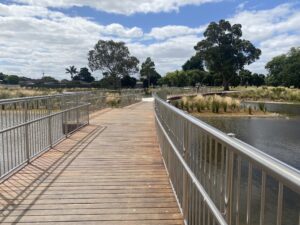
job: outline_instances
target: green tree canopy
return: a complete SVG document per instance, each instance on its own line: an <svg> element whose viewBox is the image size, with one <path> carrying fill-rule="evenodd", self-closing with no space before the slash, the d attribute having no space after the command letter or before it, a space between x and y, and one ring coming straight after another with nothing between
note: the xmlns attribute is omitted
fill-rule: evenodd
<svg viewBox="0 0 300 225"><path fill-rule="evenodd" d="M240 81L240 85L242 85L247 87L248 85L252 85L252 72L248 70L244 69L239 72Z"/></svg>
<svg viewBox="0 0 300 225"><path fill-rule="evenodd" d="M152 61L150 57L146 57L148 58L142 63L140 73L141 78L144 84L144 87L149 87L152 85L157 85L157 81L161 78L160 74L156 71L155 67L155 63Z"/></svg>
<svg viewBox="0 0 300 225"><path fill-rule="evenodd" d="M265 83L265 78L266 78L264 74L260 74L254 73L252 76L252 85L254 85L258 87L264 85L265 85L266 81Z"/></svg>
<svg viewBox="0 0 300 225"><path fill-rule="evenodd" d="M134 77L128 76L124 76L121 80L121 84L122 88L134 88L136 85L137 79Z"/></svg>
<svg viewBox="0 0 300 225"><path fill-rule="evenodd" d="M4 82L7 84L16 85L14 84L19 84L19 77L16 75L7 75L5 78Z"/></svg>
<svg viewBox="0 0 300 225"><path fill-rule="evenodd" d="M209 71L215 74L219 74L222 78L223 82L224 90L229 90L229 85L236 75L238 71L243 69L245 65L249 65L257 59L258 59L261 53L261 50L255 47L251 42L247 40L241 39L242 35L241 25L237 24L231 25L228 21L220 20L219 23L211 22L204 33L204 39L196 44L195 49L199 55L203 58L205 64Z"/></svg>
<svg viewBox="0 0 300 225"><path fill-rule="evenodd" d="M281 55L273 58L271 61L266 64L266 69L268 70L267 83L268 85L277 86L281 85L286 86L294 86L300 88L300 49L299 47L297 48L291 48L291 50L286 54Z"/></svg>
<svg viewBox="0 0 300 225"><path fill-rule="evenodd" d="M0 73L0 80L3 81L4 81L4 80L6 76L6 75L1 72Z"/></svg>
<svg viewBox="0 0 300 225"><path fill-rule="evenodd" d="M57 82L59 81L54 78L50 76L46 76L42 77L40 81L42 82L40 83L59 83Z"/></svg>
<svg viewBox="0 0 300 225"><path fill-rule="evenodd" d="M74 74L75 76L78 72L77 69L74 65L72 66L68 67L70 68L65 68L66 72L66 73L70 74L72 81L74 77Z"/></svg>
<svg viewBox="0 0 300 225"><path fill-rule="evenodd" d="M183 66L182 65L182 69L185 71L192 70L203 70L203 60L199 54L197 54L193 56L188 60L187 60Z"/></svg>
<svg viewBox="0 0 300 225"><path fill-rule="evenodd" d="M95 79L90 72L88 68L84 67L82 68L81 68L79 73L75 76L74 76L73 80L77 80L82 81L89 83L93 82L94 80L95 82Z"/></svg>
<svg viewBox="0 0 300 225"><path fill-rule="evenodd" d="M114 88L117 88L121 78L125 76L129 76L139 71L138 67L139 61L136 57L130 55L129 49L126 47L124 42L115 42L112 40L109 41L99 40L94 47L94 49L89 51L88 56L89 66L92 71L96 71L99 70L111 77L114 82Z"/></svg>
<svg viewBox="0 0 300 225"><path fill-rule="evenodd" d="M212 75L205 71L197 70L190 70L188 71L180 71L170 72L168 73L158 81L159 85L163 85L180 87L189 86L195 86L196 84L205 85L213 85L214 81Z"/></svg>

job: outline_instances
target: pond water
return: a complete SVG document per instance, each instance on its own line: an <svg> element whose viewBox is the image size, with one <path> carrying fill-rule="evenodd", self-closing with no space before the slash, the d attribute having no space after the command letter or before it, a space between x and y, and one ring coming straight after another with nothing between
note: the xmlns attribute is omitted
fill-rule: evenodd
<svg viewBox="0 0 300 225"><path fill-rule="evenodd" d="M237 138L249 144L282 161L300 170L300 105L293 104L275 104L269 103L266 104L267 110L273 112L284 113L283 116L274 118L244 117L200 117L201 120L206 122L226 133L235 133ZM256 103L248 103L252 105Z"/></svg>
<svg viewBox="0 0 300 225"><path fill-rule="evenodd" d="M203 121L217 128L226 133L235 133L237 138L251 145L293 167L300 170L300 105L292 104L278 104L266 103L266 107L269 112L276 112L283 115L279 117L260 118L256 117L198 117ZM285 210L290 213L283 213L283 224L290 225L294 225L298 223L299 217L300 202L299 195L287 189L284 192L284 200ZM271 225L276 224L276 204L278 190L276 189L278 185L275 181L270 181L267 192L266 215L265 225ZM260 194L261 173L257 170L253 172L252 213L252 224L259 224ZM246 212L245 199L246 193L244 193L241 198L241 220L246 221ZM245 171L241 181L242 190L247 190L247 171ZM245 103L254 107L258 107L258 103ZM247 165L242 165L245 169ZM240 224L244 224L242 221Z"/></svg>

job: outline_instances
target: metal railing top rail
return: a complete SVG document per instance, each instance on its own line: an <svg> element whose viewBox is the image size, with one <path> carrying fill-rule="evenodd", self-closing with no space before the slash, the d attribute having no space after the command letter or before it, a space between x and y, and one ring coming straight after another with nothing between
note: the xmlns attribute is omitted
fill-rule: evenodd
<svg viewBox="0 0 300 225"><path fill-rule="evenodd" d="M219 130L209 125L177 108L166 102L162 99L156 94L154 94L155 100L159 102L186 119L192 123L200 127L207 132L213 135L218 139L226 144L234 150L246 157L257 165L261 167L268 172L273 176L284 183L288 187L294 190L295 192L300 193L300 171L265 153L256 148L245 143L235 138L231 137Z"/></svg>
<svg viewBox="0 0 300 225"><path fill-rule="evenodd" d="M79 109L83 107L86 107L92 105L89 103L87 103L85 104L70 108L57 112L46 115L35 119L29 120L25 122L19 124L12 127L8 127L8 128L1 130L0 128L0 134L3 133L4 133L17 128L30 124L36 122L49 118L59 115L63 113L65 113L74 110Z"/></svg>
<svg viewBox="0 0 300 225"><path fill-rule="evenodd" d="M218 209L215 204L212 200L209 195L199 181L184 159L181 154L168 135L163 127L163 126L159 120L159 119L156 114L155 116L157 121L160 127L175 153L179 160L182 165L187 172L190 177L191 177L192 181L195 185L203 197L204 200L208 205L210 209L213 213L219 225L228 225L222 214Z"/></svg>
<svg viewBox="0 0 300 225"><path fill-rule="evenodd" d="M53 97L68 96L82 94L87 94L91 92L72 92L74 93L69 92L67 93L54 94L48 95L33 96L27 97L14 98L4 99L0 99L0 104L12 103L17 102L22 102L30 100L45 99L51 98Z"/></svg>
<svg viewBox="0 0 300 225"><path fill-rule="evenodd" d="M105 93L109 92L113 94L114 93L119 93L122 95L135 95L140 92L142 92L143 91L139 89L133 90L128 90L127 89L119 91L115 90L104 90L88 91L70 92L66 92L55 94L45 95L41 95L24 97L14 98L4 99L0 99L0 104L5 104L9 103L22 102L30 100L46 99L55 97L59 97L77 95L95 94L100 93Z"/></svg>

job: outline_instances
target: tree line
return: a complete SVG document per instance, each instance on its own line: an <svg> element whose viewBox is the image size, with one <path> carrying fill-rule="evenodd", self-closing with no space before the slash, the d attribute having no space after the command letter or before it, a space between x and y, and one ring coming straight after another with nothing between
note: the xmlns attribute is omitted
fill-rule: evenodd
<svg viewBox="0 0 300 225"><path fill-rule="evenodd" d="M96 43L93 49L88 52L88 67L83 67L78 72L76 66L71 66L65 69L66 73L71 75L71 82L79 84L87 83L94 87L109 88L132 88L136 86L139 77L143 87L158 86L156 85L176 86L180 87L201 85L218 86L222 85L226 91L231 86L259 86L263 85L300 87L300 48L292 48L288 53L276 57L266 64L267 75L254 73L244 68L259 59L261 54L261 50L257 48L248 40L242 39L242 28L241 24L237 24L231 25L227 20L220 20L218 23L214 22L210 23L204 33L204 38L195 45L195 54L182 65L182 70L171 72L162 77L156 70L155 64L150 57L146 58L139 69L139 60L131 54L124 42L120 42L100 40ZM18 83L26 78L20 78L14 75L8 76L0 73L0 79L3 83L12 84ZM39 82L50 83L57 83L58 81L50 76L46 76L38 80ZM102 73L102 79L96 82L91 72L98 72ZM64 80L60 82L68 82Z"/></svg>

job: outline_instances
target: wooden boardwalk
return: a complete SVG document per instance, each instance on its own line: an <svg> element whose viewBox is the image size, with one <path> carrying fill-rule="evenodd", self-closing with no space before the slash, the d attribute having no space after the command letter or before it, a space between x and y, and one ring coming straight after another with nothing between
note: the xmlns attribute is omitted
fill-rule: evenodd
<svg viewBox="0 0 300 225"><path fill-rule="evenodd" d="M123 109L104 110L93 115L89 126L85 127L38 158L0 185L0 224L81 224L86 225L90 224L111 225L142 225L155 224L160 225L183 224L182 217L168 179L159 150L155 132L152 102L142 102Z"/></svg>

